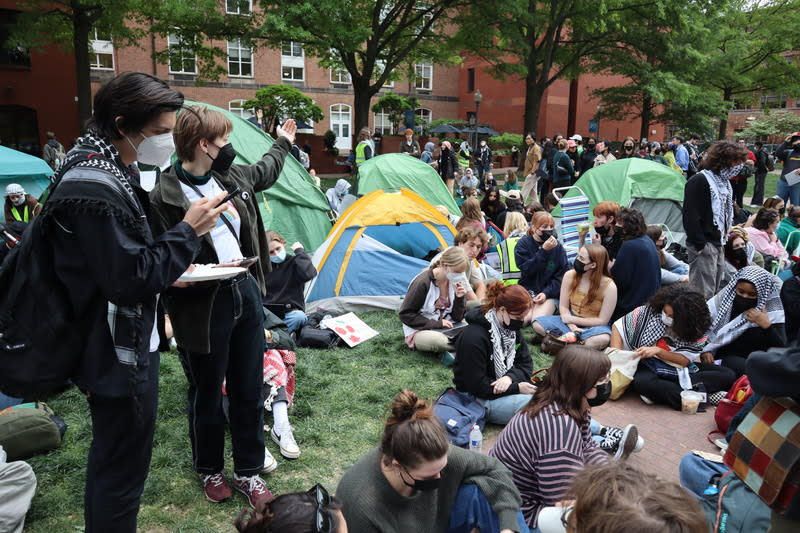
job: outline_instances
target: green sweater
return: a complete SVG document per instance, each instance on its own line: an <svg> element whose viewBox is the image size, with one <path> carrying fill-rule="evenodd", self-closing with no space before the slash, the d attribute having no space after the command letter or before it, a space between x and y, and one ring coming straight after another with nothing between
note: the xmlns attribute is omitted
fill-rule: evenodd
<svg viewBox="0 0 800 533"><path fill-rule="evenodd" d="M344 515L350 531L361 533L440 533L447 530L457 491L462 484L475 484L481 489L499 518L500 528L520 532L516 516L522 503L509 470L496 459L474 452L450 446L447 467L441 473L441 483L439 488L432 492L417 491L412 497L403 497L395 491L383 474L380 467L381 455L379 449L373 449L356 462L344 475L337 488L336 495L342 502Z"/></svg>
<svg viewBox="0 0 800 533"><path fill-rule="evenodd" d="M791 256L794 252L800 244L800 233L797 232L800 228L789 218L787 217L782 220L777 229L777 234L779 239L784 246L786 250Z"/></svg>

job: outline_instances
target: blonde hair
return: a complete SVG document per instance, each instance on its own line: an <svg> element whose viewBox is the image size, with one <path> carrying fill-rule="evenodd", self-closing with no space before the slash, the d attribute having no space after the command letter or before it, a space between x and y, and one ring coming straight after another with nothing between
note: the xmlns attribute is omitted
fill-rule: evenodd
<svg viewBox="0 0 800 533"><path fill-rule="evenodd" d="M525 232L528 228L528 223L523 214L515 211L507 213L504 226L503 231L506 236L510 235L513 231L520 231Z"/></svg>
<svg viewBox="0 0 800 533"><path fill-rule="evenodd" d="M446 249L435 262L430 265L431 269L441 266L448 267L452 267L457 269L462 268L466 270L468 266L468 258L465 251L461 248L457 246L453 246Z"/></svg>
<svg viewBox="0 0 800 533"><path fill-rule="evenodd" d="M199 105L194 105L184 108L178 115L173 135L178 159L182 161L193 161L195 148L202 139L211 141L229 134L232 130L232 123L227 117L218 111Z"/></svg>
<svg viewBox="0 0 800 533"><path fill-rule="evenodd" d="M278 242L285 245L286 241L284 237L278 232L274 230L270 230L266 232L266 239L268 243L274 241Z"/></svg>

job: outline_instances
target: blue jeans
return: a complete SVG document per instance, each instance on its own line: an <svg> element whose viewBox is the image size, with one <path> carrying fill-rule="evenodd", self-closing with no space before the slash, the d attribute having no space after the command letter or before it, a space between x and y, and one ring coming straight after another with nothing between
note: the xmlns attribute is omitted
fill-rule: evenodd
<svg viewBox="0 0 800 533"><path fill-rule="evenodd" d="M495 533L500 531L499 518L493 510L489 502L478 486L471 484L465 484L460 486L453 506L451 510L447 533L469 533L476 528L482 533ZM517 511L517 520L521 533L530 533L525 521L521 511Z"/></svg>
<svg viewBox="0 0 800 533"><path fill-rule="evenodd" d="M690 452L682 458L679 468L680 484L697 498L704 501L703 491L709 486L709 481L714 474L723 474L729 470L725 465L713 462L702 458Z"/></svg>
<svg viewBox="0 0 800 533"><path fill-rule="evenodd" d="M484 407L486 411L486 421L493 424L506 425L515 414L529 402L532 397L532 394L514 394L489 400L477 399Z"/></svg>
<svg viewBox="0 0 800 533"><path fill-rule="evenodd" d="M16 398L8 396L0 392L0 410L22 403L22 398Z"/></svg>
<svg viewBox="0 0 800 533"><path fill-rule="evenodd" d="M551 315L536 318L534 321L539 323L543 327L545 331L558 335L562 335L570 331L569 327L561 320L560 316ZM608 326L592 326L583 328L584 331L579 333L580 338L584 339L603 334L611 335L611 328Z"/></svg>
<svg viewBox="0 0 800 533"><path fill-rule="evenodd" d="M293 332L298 331L307 324L307 315L303 311L297 310L293 310L288 312L287 312L284 318L284 321L287 326L290 333Z"/></svg>
<svg viewBox="0 0 800 533"><path fill-rule="evenodd" d="M790 199L792 205L800 205L800 183L790 186L788 184L785 180L779 179L777 183L776 195L782 198L786 202Z"/></svg>

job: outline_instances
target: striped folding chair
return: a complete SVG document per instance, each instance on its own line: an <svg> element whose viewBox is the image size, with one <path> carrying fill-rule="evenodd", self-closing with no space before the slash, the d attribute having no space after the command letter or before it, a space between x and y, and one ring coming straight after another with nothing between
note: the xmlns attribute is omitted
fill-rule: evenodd
<svg viewBox="0 0 800 533"><path fill-rule="evenodd" d="M590 206L589 200L583 190L576 186L572 186L553 189L553 193L559 200L559 204L561 208L561 216L558 222L560 227L559 232L560 241L565 250L568 262L572 263L577 255L579 250L579 226L585 224L589 224ZM580 194L567 198L563 197L571 190L575 190Z"/></svg>

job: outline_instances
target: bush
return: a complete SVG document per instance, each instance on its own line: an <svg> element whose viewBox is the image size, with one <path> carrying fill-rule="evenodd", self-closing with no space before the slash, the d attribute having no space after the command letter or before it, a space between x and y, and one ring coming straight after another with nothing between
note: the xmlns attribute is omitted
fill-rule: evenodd
<svg viewBox="0 0 800 533"><path fill-rule="evenodd" d="M518 147L523 144L523 135L520 134L505 133L489 137L487 142L490 146L510 149L513 145Z"/></svg>

